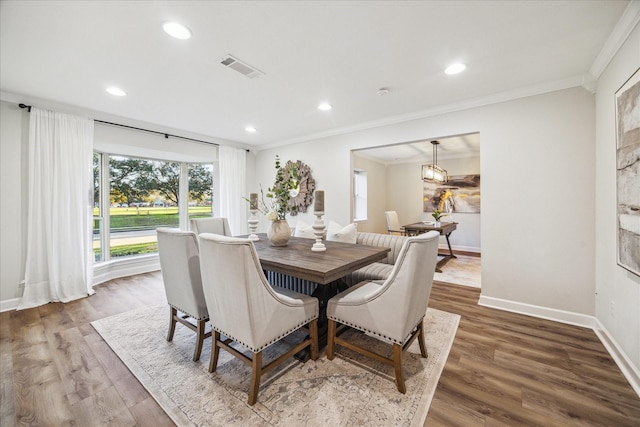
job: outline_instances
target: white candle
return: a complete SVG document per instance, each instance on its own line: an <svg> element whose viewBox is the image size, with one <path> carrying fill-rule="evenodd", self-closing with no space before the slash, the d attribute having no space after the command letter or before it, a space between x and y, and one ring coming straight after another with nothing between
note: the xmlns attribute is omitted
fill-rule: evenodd
<svg viewBox="0 0 640 427"><path fill-rule="evenodd" d="M257 193L250 193L250 209L257 209L258 207L258 197Z"/></svg>

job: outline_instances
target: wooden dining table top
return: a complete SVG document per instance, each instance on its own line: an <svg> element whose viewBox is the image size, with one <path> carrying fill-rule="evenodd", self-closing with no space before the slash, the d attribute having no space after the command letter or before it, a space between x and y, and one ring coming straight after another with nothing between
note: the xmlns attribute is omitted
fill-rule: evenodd
<svg viewBox="0 0 640 427"><path fill-rule="evenodd" d="M419 222L401 226L406 230L413 232L424 232L434 230L440 232L440 234L449 234L457 228L457 222L441 222L441 226L437 227L432 223L428 222Z"/></svg>
<svg viewBox="0 0 640 427"><path fill-rule="evenodd" d="M260 240L253 242L259 257L263 269L280 273L314 282L324 286L354 271L369 264L386 258L389 248L329 241L323 241L327 251L319 252L311 252L315 239L291 237L287 245L281 247L271 246L266 234L258 234Z"/></svg>

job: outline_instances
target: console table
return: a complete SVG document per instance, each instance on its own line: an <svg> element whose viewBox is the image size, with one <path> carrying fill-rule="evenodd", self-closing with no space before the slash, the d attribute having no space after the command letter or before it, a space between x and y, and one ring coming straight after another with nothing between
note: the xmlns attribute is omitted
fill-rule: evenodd
<svg viewBox="0 0 640 427"><path fill-rule="evenodd" d="M438 254L443 257L437 264L436 267L436 272L442 272L441 268L450 260L457 257L453 253L449 239L450 234L457 228L457 222L441 222L439 227L425 222L415 223L402 226L408 236L412 236L424 233L428 231L434 230L445 236L449 251L449 254Z"/></svg>

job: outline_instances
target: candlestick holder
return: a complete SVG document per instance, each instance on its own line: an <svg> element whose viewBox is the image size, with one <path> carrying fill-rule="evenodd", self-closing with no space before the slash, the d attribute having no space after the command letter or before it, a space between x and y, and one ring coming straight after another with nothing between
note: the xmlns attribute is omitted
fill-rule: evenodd
<svg viewBox="0 0 640 427"><path fill-rule="evenodd" d="M247 237L251 240L255 241L259 240L259 238L255 233L257 229L259 221L256 215L258 211L257 209L250 209L251 216L248 220L249 228L251 232L251 234Z"/></svg>
<svg viewBox="0 0 640 427"><path fill-rule="evenodd" d="M326 247L322 242L324 236L325 230L325 225L322 217L324 214L323 210L319 212L314 212L314 214L317 217L312 227L314 231L314 234L316 238L316 241L310 250L320 252L322 251L326 251Z"/></svg>

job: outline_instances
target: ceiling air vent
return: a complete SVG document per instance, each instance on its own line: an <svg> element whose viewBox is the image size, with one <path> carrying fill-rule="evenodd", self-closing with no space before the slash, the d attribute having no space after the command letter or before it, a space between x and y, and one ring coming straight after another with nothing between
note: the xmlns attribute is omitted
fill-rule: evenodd
<svg viewBox="0 0 640 427"><path fill-rule="evenodd" d="M253 79L263 77L264 73L257 69L249 65L230 55L227 55L220 60L221 64L234 70L248 77Z"/></svg>

